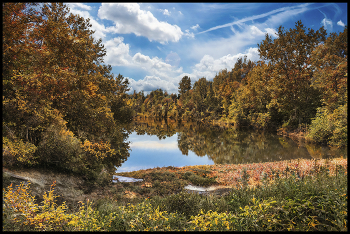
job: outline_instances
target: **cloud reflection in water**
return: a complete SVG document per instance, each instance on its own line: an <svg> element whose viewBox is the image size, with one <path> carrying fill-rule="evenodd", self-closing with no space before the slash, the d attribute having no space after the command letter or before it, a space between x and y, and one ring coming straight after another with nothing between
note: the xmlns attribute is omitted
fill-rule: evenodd
<svg viewBox="0 0 350 234"><path fill-rule="evenodd" d="M120 168L117 168L116 172L125 172L158 167L174 166L176 167L196 165L212 165L215 163L206 156L202 157L197 156L194 152L189 151L187 156L182 154L178 147L177 138L177 134L174 135L165 139L159 140L158 136L152 135L137 135L134 131L129 137L130 144L131 148L130 157L124 162Z"/></svg>

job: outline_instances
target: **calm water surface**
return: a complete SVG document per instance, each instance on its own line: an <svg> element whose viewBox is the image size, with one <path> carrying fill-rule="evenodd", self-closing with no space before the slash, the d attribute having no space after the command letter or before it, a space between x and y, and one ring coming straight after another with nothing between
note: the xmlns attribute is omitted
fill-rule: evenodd
<svg viewBox="0 0 350 234"><path fill-rule="evenodd" d="M268 133L260 133L252 131L236 131L232 129L227 130L216 128L206 128L193 123L165 123L145 122L137 125L129 136L131 150L128 159L115 172L125 172L158 167L173 166L178 167L196 165L254 163L295 159L300 158L310 159L315 158L320 158L347 157L347 149L340 150L327 147L309 144L299 141L294 141L288 138Z"/></svg>

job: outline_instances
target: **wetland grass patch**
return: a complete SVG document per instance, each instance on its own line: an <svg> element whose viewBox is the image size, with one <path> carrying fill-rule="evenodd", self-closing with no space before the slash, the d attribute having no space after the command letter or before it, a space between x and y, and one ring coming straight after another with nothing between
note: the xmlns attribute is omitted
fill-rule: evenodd
<svg viewBox="0 0 350 234"><path fill-rule="evenodd" d="M176 230L223 231L347 231L347 159L334 159L324 160L295 161L261 164L231 165L211 165L212 170L192 167L187 168L161 168L136 172L147 181L129 184L123 183L118 184L113 188L114 196L97 200L94 204L88 203L80 207L79 211L68 211L58 206L51 207L56 214L66 214L49 220L51 224L57 221L58 225L51 225L49 230L133 231L172 231ZM29 209L16 210L9 188L4 189L3 230L36 230L40 230L47 223L48 219L38 219L45 216L45 210L30 211ZM223 196L192 193L182 190L168 195L168 191L177 191L177 184L183 186L190 181L191 176L210 180L209 184L225 184L229 181L233 182L232 190ZM139 194L136 198L124 197L125 190ZM166 183L173 183L172 187L167 187L165 192L155 192ZM30 207L33 202L28 194L28 199L24 199L22 206L27 202L26 207ZM30 226L23 226L23 222L29 222L36 220ZM227 177L227 174L236 175L236 178ZM146 187L145 182L150 183L153 187ZM30 191L27 187L18 192ZM258 171L261 177L256 177ZM146 190L142 193L145 188L154 190Z"/></svg>

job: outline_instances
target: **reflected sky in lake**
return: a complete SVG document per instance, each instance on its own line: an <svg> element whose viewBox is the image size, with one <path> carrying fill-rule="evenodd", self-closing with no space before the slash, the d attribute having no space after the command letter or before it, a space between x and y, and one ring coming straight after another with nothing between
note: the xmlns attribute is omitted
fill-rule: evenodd
<svg viewBox="0 0 350 234"><path fill-rule="evenodd" d="M116 172L126 172L152 168L172 166L176 167L200 165L226 164L257 163L296 159L300 158L307 159L333 158L336 157L347 157L347 148L341 150L294 140L281 136L266 132L246 131L236 131L232 129L208 128L202 128L201 125L196 125L192 123L186 123L187 125L174 126L174 123L166 123L146 122L134 126L134 131L130 134L128 140L131 148L130 155L120 168L116 168Z"/></svg>
<svg viewBox="0 0 350 234"><path fill-rule="evenodd" d="M130 134L128 140L132 143L130 144L131 148L130 157L120 166L122 167L117 168L116 172L126 172L158 167L174 166L177 167L197 165L212 165L214 164L213 160L209 159L208 156L199 157L193 152L189 150L188 155L183 155L179 149L177 139L178 135L176 134L170 137L165 138L160 140L156 135L138 135L134 132Z"/></svg>

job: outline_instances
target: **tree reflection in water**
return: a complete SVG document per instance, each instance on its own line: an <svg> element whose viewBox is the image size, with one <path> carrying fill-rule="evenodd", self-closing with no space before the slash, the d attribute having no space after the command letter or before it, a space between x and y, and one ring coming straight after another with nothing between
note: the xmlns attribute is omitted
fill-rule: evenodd
<svg viewBox="0 0 350 234"><path fill-rule="evenodd" d="M190 122L159 121L148 120L139 120L133 124L132 129L139 135L156 135L160 140L178 134L178 147L183 155L188 155L189 150L193 152L198 156L202 157L207 155L216 164L230 164L253 163L287 160L302 158L306 159L319 158L347 157L347 149L339 150L317 145L308 144L302 141L297 142L285 137L279 136L273 133L252 131L254 130L240 131L232 129L227 129Z"/></svg>

